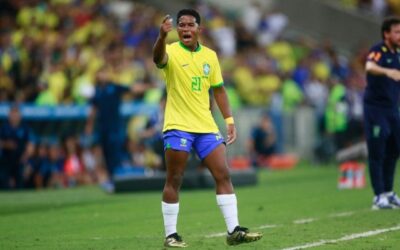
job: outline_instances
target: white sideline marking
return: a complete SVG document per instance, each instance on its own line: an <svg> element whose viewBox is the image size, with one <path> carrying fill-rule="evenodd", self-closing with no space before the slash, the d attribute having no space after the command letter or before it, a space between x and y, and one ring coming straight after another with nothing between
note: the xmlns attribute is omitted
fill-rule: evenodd
<svg viewBox="0 0 400 250"><path fill-rule="evenodd" d="M321 240L317 242L308 243L303 245L291 247L282 249L283 250L294 250L310 248L320 246L327 244L337 243L337 242L353 240L353 239L364 238L384 233L392 231L395 231L400 230L400 225L394 227L381 229L374 230L361 233L351 234L338 239L330 240Z"/></svg>
<svg viewBox="0 0 400 250"><path fill-rule="evenodd" d="M205 236L206 238L210 238L224 236L228 233L224 232L222 233L218 233L210 234Z"/></svg>
<svg viewBox="0 0 400 250"><path fill-rule="evenodd" d="M354 212L342 212L340 213L332 214L328 217L334 217L332 218L339 217L343 217L350 216L354 214Z"/></svg>
<svg viewBox="0 0 400 250"><path fill-rule="evenodd" d="M209 234L204 237L208 238L212 238L217 237L226 236L227 233L225 232L221 233L217 233ZM260 227L255 227L255 229L259 229L272 228L277 227L277 225L273 225L265 224L267 225L258 226Z"/></svg>
<svg viewBox="0 0 400 250"><path fill-rule="evenodd" d="M306 218L304 219L299 219L292 222L295 224L304 224L312 222L318 220L314 218Z"/></svg>
<svg viewBox="0 0 400 250"><path fill-rule="evenodd" d="M261 229L270 228L274 228L278 226L276 225L271 225L265 224L267 225L263 225L255 228L256 229Z"/></svg>

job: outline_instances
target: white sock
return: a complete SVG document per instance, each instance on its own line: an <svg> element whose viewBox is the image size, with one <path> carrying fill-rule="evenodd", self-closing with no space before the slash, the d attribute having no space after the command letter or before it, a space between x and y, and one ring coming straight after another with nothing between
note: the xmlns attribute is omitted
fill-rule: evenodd
<svg viewBox="0 0 400 250"><path fill-rule="evenodd" d="M224 217L228 232L232 233L235 228L235 227L239 225L238 219L237 202L236 195L234 194L224 194L222 195L217 195L216 197L218 206L219 206Z"/></svg>
<svg viewBox="0 0 400 250"><path fill-rule="evenodd" d="M166 237L172 234L177 232L176 226L177 224L177 219L179 211L179 203L166 203L162 201L162 212L164 221L165 233Z"/></svg>

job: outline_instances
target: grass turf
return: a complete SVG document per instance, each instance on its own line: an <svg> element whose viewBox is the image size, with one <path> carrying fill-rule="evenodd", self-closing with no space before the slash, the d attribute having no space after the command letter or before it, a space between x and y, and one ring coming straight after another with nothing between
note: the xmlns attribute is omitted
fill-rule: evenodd
<svg viewBox="0 0 400 250"><path fill-rule="evenodd" d="M160 200L162 192L147 192L107 195L96 187L83 187L74 189L13 192L0 192L0 249L162 249L163 237L163 229ZM400 226L400 210L386 211L371 211L372 192L369 187L359 190L337 190L338 171L334 166L317 167L305 164L289 171L276 171L260 170L259 175L259 182L258 186L236 188L241 224L264 233L264 238L257 242L233 247L237 249L282 249L327 240L335 240L349 235ZM225 249L232 248L225 245L224 237L207 237L213 234L225 232L225 227L222 216L216 204L214 190L209 190L182 191L180 198L180 214L178 224L178 229L191 249ZM400 229L372 236L345 241L331 242L311 249L398 249L400 241ZM400 177L398 173L396 179L398 192Z"/></svg>

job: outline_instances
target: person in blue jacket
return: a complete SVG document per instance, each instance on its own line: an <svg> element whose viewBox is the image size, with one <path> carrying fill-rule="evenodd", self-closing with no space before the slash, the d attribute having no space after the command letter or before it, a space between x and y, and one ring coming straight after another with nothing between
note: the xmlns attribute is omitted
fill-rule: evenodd
<svg viewBox="0 0 400 250"><path fill-rule="evenodd" d="M365 92L363 101L364 105L364 123L368 149L368 160L371 183L373 188L374 194L372 209L385 209L400 208L400 199L393 190L393 186L396 163L400 153L400 117L399 106L400 84L400 19L396 17L391 17L384 20L381 27L381 31L382 41L371 48L368 55L366 64L367 86Z"/></svg>
<svg viewBox="0 0 400 250"><path fill-rule="evenodd" d="M27 124L22 122L20 111L18 105L14 105L10 107L7 121L0 127L0 163L0 189L21 189L24 185L24 167L33 153L34 149L34 139L32 131Z"/></svg>

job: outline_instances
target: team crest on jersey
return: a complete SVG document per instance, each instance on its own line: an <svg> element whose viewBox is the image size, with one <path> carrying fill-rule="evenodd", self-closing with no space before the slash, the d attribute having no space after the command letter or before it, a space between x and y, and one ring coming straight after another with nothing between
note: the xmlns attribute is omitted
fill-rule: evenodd
<svg viewBox="0 0 400 250"><path fill-rule="evenodd" d="M210 65L208 63L204 63L203 66L203 71L204 75L207 75L205 76L209 75L210 71Z"/></svg>

